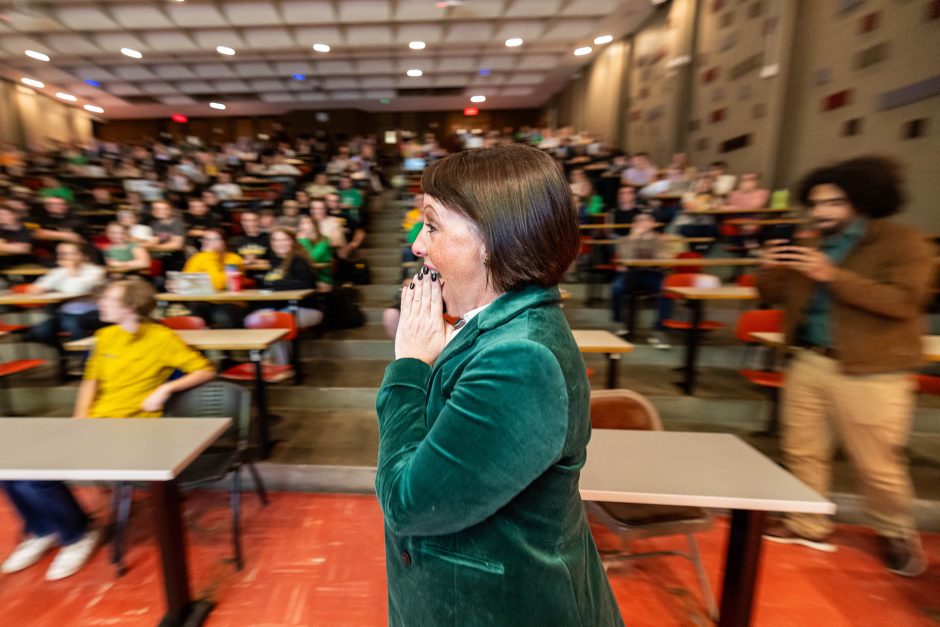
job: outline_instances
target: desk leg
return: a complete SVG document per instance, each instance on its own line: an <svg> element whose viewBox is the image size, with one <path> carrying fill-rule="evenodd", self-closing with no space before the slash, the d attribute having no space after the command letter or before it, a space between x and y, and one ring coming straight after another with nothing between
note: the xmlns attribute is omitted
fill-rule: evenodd
<svg viewBox="0 0 940 627"><path fill-rule="evenodd" d="M688 302L692 315L691 328L688 332L685 358L684 375L684 379L681 386L686 395L694 395L695 386L697 354L699 346L700 336L700 327L702 320L702 301L698 300L689 300Z"/></svg>
<svg viewBox="0 0 940 627"><path fill-rule="evenodd" d="M608 361L607 378L607 389L613 389L617 387L618 375L618 366L621 355L617 353L608 353L607 356Z"/></svg>
<svg viewBox="0 0 940 627"><path fill-rule="evenodd" d="M638 299L635 289L630 289L628 296L628 307L626 327L630 341L635 342L636 320L638 305Z"/></svg>
<svg viewBox="0 0 940 627"><path fill-rule="evenodd" d="M297 333L295 337L292 341L291 349L292 363L295 375L294 380L296 385L302 384L302 371L300 351L301 347L300 335L299 306L297 299L289 301L289 311L293 316L297 329Z"/></svg>
<svg viewBox="0 0 940 627"><path fill-rule="evenodd" d="M248 353L255 368L255 388L258 423L259 444L261 449L261 454L263 459L267 459L270 454L270 440L268 431L270 418L269 418L266 394L266 386L263 377L262 351L258 350L253 350Z"/></svg>
<svg viewBox="0 0 940 627"><path fill-rule="evenodd" d="M720 612L719 627L745 627L750 625L754 593L757 579L762 538L766 513L762 511L732 510L731 523L727 548Z"/></svg>
<svg viewBox="0 0 940 627"><path fill-rule="evenodd" d="M190 595L186 557L186 550L179 494L175 479L164 482L155 482L153 486L153 494L156 513L155 521L162 564L167 612L159 623L159 627L196 627L204 622L212 608L211 603L205 601L193 602Z"/></svg>

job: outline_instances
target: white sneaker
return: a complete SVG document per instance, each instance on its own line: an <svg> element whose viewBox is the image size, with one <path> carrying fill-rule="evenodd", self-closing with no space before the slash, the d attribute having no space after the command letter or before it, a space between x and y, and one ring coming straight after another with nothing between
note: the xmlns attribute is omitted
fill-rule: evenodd
<svg viewBox="0 0 940 627"><path fill-rule="evenodd" d="M29 536L17 546L0 566L0 572L7 574L23 570L37 563L45 553L58 544L57 535L53 533L42 537Z"/></svg>
<svg viewBox="0 0 940 627"><path fill-rule="evenodd" d="M84 534L81 539L74 543L61 548L52 562L45 576L46 580L53 581L69 577L81 569L88 561L100 542L100 532L96 529L92 529Z"/></svg>
<svg viewBox="0 0 940 627"><path fill-rule="evenodd" d="M657 349L662 350L670 350L672 347L666 339L662 335L658 334L654 334L649 337L648 341L650 345Z"/></svg>

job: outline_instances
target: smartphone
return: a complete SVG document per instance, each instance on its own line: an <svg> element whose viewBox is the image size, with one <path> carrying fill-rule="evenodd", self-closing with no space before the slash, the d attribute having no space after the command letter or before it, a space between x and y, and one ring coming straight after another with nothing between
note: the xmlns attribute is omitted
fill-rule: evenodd
<svg viewBox="0 0 940 627"><path fill-rule="evenodd" d="M788 223L783 224L777 224L765 225L762 227L759 235L761 242L765 244L770 241L779 240L780 245L786 245L793 244L795 240L796 224Z"/></svg>

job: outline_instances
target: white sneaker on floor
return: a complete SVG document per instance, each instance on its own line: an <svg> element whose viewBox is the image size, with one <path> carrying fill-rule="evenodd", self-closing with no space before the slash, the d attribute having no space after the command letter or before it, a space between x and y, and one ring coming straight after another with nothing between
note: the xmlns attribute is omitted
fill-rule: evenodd
<svg viewBox="0 0 940 627"><path fill-rule="evenodd" d="M670 350L672 347L666 339L662 335L658 334L654 334L649 337L648 341L651 346L657 349L662 350Z"/></svg>
<svg viewBox="0 0 940 627"><path fill-rule="evenodd" d="M58 539L55 533L40 537L30 536L17 545L0 567L0 572L7 574L23 570L39 562L44 554L58 544Z"/></svg>
<svg viewBox="0 0 940 627"><path fill-rule="evenodd" d="M62 547L57 554L46 573L45 580L52 581L59 580L70 576L79 571L88 561L99 544L100 536L99 530L93 529L84 534L77 542Z"/></svg>

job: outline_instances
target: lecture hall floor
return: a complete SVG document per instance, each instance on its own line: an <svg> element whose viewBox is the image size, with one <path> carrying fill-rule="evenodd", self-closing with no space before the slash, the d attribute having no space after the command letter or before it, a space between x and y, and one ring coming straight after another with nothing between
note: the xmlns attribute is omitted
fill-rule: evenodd
<svg viewBox="0 0 940 627"><path fill-rule="evenodd" d="M244 510L246 569L238 574L226 560L230 553L227 500L224 492L202 492L188 499L186 511L193 589L218 601L208 623L208 627L347 626L386 625L386 600L381 512L374 497L366 495L275 493L271 504L264 512L252 494L246 494ZM926 575L912 580L890 575L873 556L874 538L867 529L841 525L836 539L840 550L832 556L797 547L766 544L754 625L758 627L816 626L839 627L893 626L924 627L940 625L940 534L923 534L933 564ZM117 580L103 547L83 572L61 582L45 582L42 577L50 558L24 572L0 578L0 624L22 627L117 625L131 627L155 625L164 605L156 546L152 543L148 497L138 490L130 532L129 573ZM690 563L680 558L643 559L627 570L611 570L612 583L628 626L675 627L707 624ZM717 589L726 531L725 520L719 519L712 531L699 537L706 569ZM108 501L106 491L84 487L79 496L91 511L102 514ZM0 500L0 528L11 531L17 524L5 500ZM643 547L682 546L682 539L645 540ZM10 551L14 533L0 534L0 555Z"/></svg>

